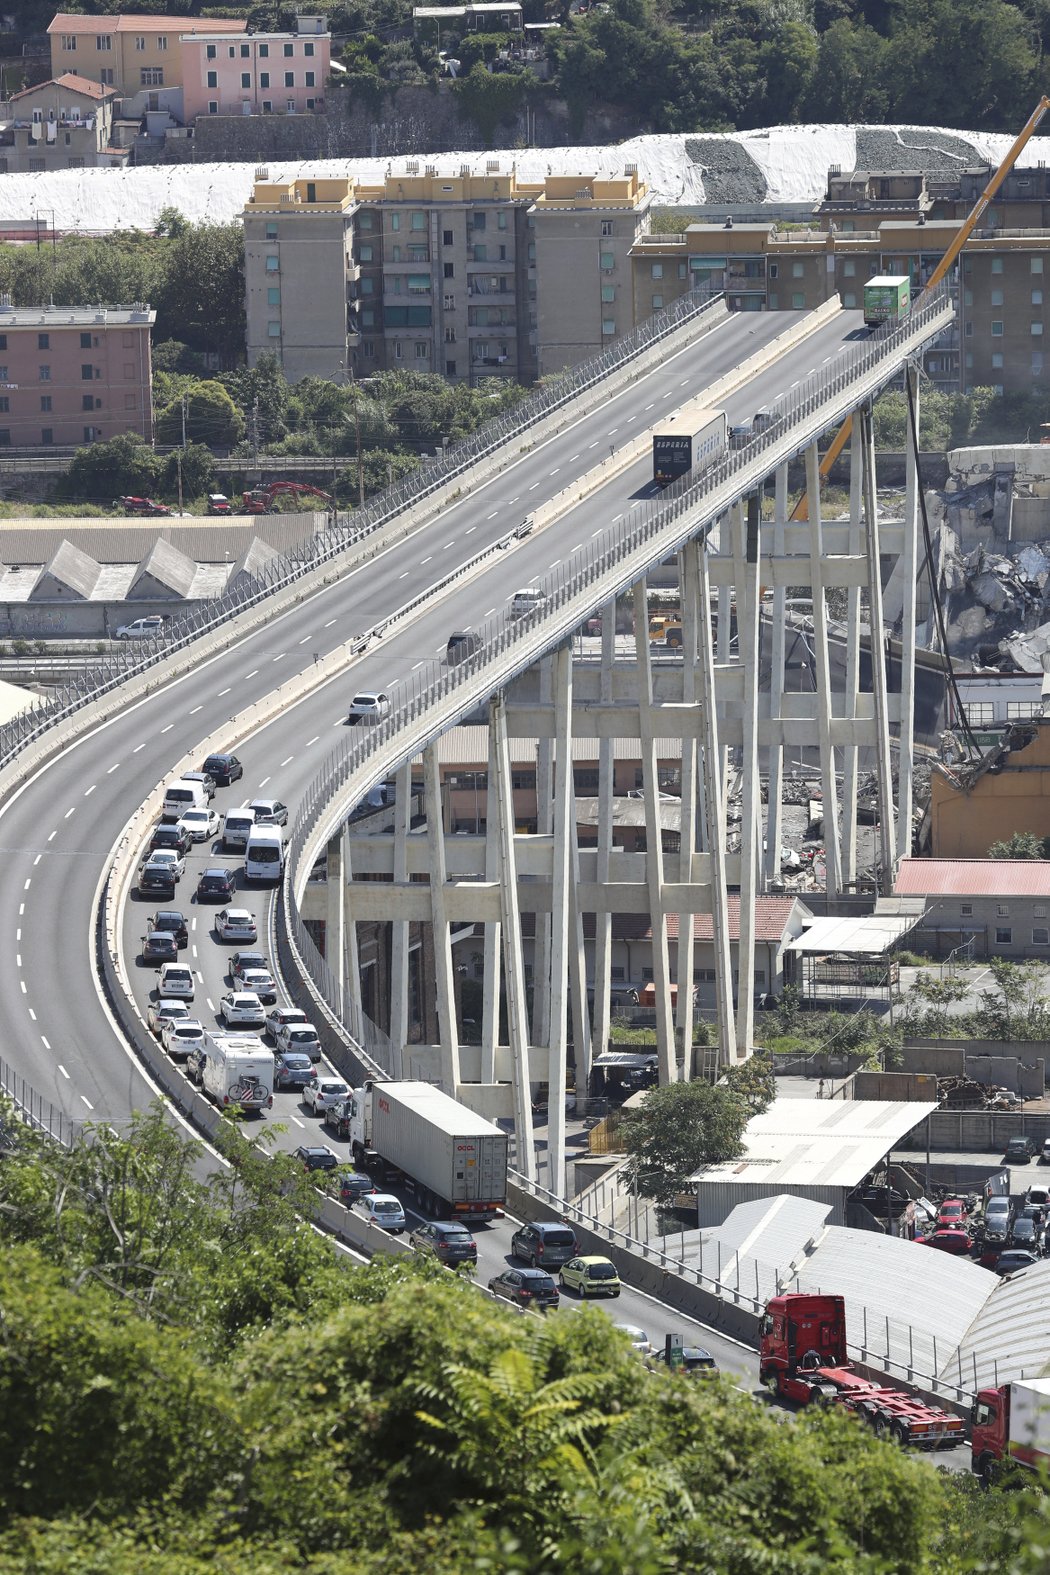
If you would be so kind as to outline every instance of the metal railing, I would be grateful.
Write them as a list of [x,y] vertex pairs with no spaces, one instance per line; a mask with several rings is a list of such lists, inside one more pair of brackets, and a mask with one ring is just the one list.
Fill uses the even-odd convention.
[[[418,668],[407,681],[393,686],[391,714],[373,727],[359,728],[329,755],[303,796],[289,843],[285,877],[285,909],[299,957],[329,1009],[359,1048],[389,1068],[389,1045],[368,1042],[369,1024],[360,1011],[355,994],[330,969],[301,921],[293,883],[307,843],[328,806],[373,758],[386,772],[405,762],[419,746],[417,723],[425,717],[439,716],[442,730],[568,635],[578,620],[628,587],[638,575],[637,555],[659,536],[651,555],[660,559],[697,533],[704,519],[714,519],[753,482],[761,455],[776,446],[780,460],[792,431],[868,375],[885,366],[887,380],[893,375],[902,349],[943,313],[948,297],[942,289],[901,324],[886,325],[863,344],[803,381],[783,399],[771,424],[744,447],[730,452],[698,479],[685,478],[656,501],[637,506],[616,526],[571,555],[559,569],[538,584],[546,602],[524,618],[509,620],[501,615],[477,625],[478,649],[465,661],[451,668],[433,660]],[[401,615],[511,541],[509,536],[422,593]],[[600,585],[581,614],[582,597]]]
[[4,1060],[0,1057],[0,1090],[10,1102],[20,1119],[35,1130],[45,1134],[67,1148],[72,1148],[84,1133],[86,1124],[67,1115],[43,1096]]
[[532,394],[518,405],[425,463],[351,515],[334,516],[331,526],[287,553],[271,560],[257,575],[245,576],[219,596],[171,622],[160,639],[137,642],[109,655],[91,669],[71,675],[70,680],[0,727],[0,769],[51,728],[135,676],[325,564],[471,468],[494,451],[520,435],[709,308],[719,297],[705,289],[692,292],[599,354]]

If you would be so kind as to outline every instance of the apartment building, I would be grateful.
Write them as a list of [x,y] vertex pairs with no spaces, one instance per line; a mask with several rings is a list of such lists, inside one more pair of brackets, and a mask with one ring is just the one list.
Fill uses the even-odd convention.
[[49,25],[52,76],[58,78],[70,72],[113,88],[121,99],[136,101],[136,114],[145,109],[168,110],[176,120],[183,121],[183,40],[194,35],[243,34],[247,25],[245,19],[121,14],[94,16],[58,12]]
[[297,114],[310,113],[323,109],[325,85],[330,72],[331,39],[324,16],[298,16],[293,32],[263,32],[246,35],[241,28],[211,35],[190,34],[180,37],[183,75],[183,115],[188,124],[201,115],[232,115],[270,113]]
[[632,168],[615,177],[573,176],[526,182],[491,160],[483,174],[464,167],[454,176],[412,162],[373,186],[350,177],[257,181],[244,213],[249,363],[272,349],[292,380],[308,375],[336,377],[402,366],[476,384],[491,375],[524,382],[588,356],[631,327],[629,247],[648,220],[649,194]]
[[75,168],[124,167],[129,150],[110,146],[116,97],[115,90],[71,72],[15,93],[7,103],[0,105],[0,174]]
[[0,298],[0,447],[34,447],[54,445],[82,445],[132,431],[152,442],[153,420],[151,389],[151,332],[157,314],[144,304],[79,308],[49,306],[15,308]]

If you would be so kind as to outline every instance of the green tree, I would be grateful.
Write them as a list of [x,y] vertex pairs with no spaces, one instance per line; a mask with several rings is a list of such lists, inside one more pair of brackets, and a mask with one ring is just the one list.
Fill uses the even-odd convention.
[[214,457],[210,449],[202,444],[190,442],[185,449],[175,449],[165,457],[162,484],[162,489],[166,496],[177,496],[179,483],[179,468],[181,463],[182,494],[185,501],[201,498],[213,490],[216,472]]
[[1045,840],[1033,832],[1020,832],[1013,833],[1008,839],[995,841],[988,849],[988,858],[1002,860],[1016,859],[1029,860],[1042,859],[1045,855]]
[[928,1037],[940,1037],[964,1031],[965,1019],[953,1014],[952,1007],[960,1004],[969,996],[970,988],[966,980],[954,975],[938,979],[924,972],[917,975],[903,1003],[905,1032]]
[[228,362],[243,351],[246,336],[244,294],[244,232],[240,224],[217,225],[198,224],[181,230],[165,241],[163,276],[159,279],[155,303],[158,314],[158,335],[177,337],[197,351],[218,351]]
[[160,444],[181,444],[184,430],[187,440],[213,447],[232,448],[243,438],[245,429],[244,419],[224,386],[217,379],[198,383],[185,394],[185,428],[183,424],[183,399],[175,400],[159,413],[156,422],[156,437]]
[[766,78],[766,113],[770,124],[787,123],[799,120],[808,101],[812,82],[818,65],[819,47],[812,27],[801,21],[786,21],[777,30],[772,39],[762,45],[759,52],[761,68]]
[[755,1053],[744,1061],[728,1068],[724,1075],[724,1083],[746,1108],[748,1116],[760,1114],[766,1110],[775,1102],[777,1094],[774,1063],[771,1057]]
[[137,434],[122,434],[112,439],[77,450],[67,472],[57,483],[56,492],[60,497],[97,503],[108,503],[120,495],[149,495],[157,489],[161,471],[161,459]]
[[649,1091],[637,1110],[622,1112],[622,1129],[628,1156],[621,1173],[628,1187],[661,1204],[669,1206],[686,1187],[690,1177],[702,1166],[734,1157],[742,1151],[742,1137],[750,1114],[744,1101],[726,1086],[695,1082],[678,1082]]

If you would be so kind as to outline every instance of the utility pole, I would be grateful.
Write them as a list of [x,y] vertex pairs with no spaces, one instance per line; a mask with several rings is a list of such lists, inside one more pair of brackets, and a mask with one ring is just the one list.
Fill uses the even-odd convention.
[[183,513],[183,450],[176,450],[176,457],[178,490],[178,507],[180,518]]
[[[181,397],[181,447],[184,452],[187,445],[187,426],[188,404],[188,395],[184,392]],[[181,463],[180,465],[180,475],[181,473]]]
[[356,398],[353,404],[353,414],[356,444],[356,458],[359,500],[359,504],[363,509],[365,502],[365,489],[360,418]]
[[253,464],[254,468],[258,469],[259,446],[258,429],[259,401],[257,393],[253,400],[250,423],[250,438],[252,449]]

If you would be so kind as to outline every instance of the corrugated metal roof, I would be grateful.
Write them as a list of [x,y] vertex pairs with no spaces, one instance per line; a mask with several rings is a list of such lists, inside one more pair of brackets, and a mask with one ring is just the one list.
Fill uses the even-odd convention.
[[86,601],[93,597],[102,573],[101,567],[95,559],[68,541],[63,541],[51,560],[31,593],[31,600],[42,599],[55,595],[56,589],[65,589]]
[[156,540],[164,539],[195,562],[234,563],[248,552],[256,537],[278,552],[300,544],[314,536],[316,518],[313,512],[252,517],[176,520],[136,520],[127,518],[44,521],[0,521],[0,564],[48,564],[65,539],[101,563],[140,564]]
[[1050,861],[1038,859],[934,859],[904,858],[895,885],[897,895],[966,896],[1006,897],[1013,896],[1050,897]]
[[129,598],[146,597],[156,594],[157,589],[170,592],[180,598],[188,598],[196,572],[197,564],[167,541],[161,539],[155,542],[139,566],[129,592]]
[[801,936],[789,943],[788,950],[801,953],[825,953],[838,952],[869,956],[880,956],[918,924],[923,914],[914,913],[906,916],[883,914],[817,917]]
[[[797,907],[804,916],[809,912],[798,899],[792,896],[763,896],[754,899],[755,937],[757,942],[777,944],[781,942]],[[614,913],[612,917],[612,933],[614,940],[652,940],[651,917],[647,914],[624,914]],[[740,896],[730,894],[727,899],[730,940],[738,940],[740,931]],[[698,941],[711,941],[713,937],[713,919],[711,914],[694,914],[694,938]],[[668,913],[667,918],[668,939],[673,941],[679,938],[679,915]],[[584,913],[583,920],[585,938],[593,938],[595,931],[595,915]]]
[[906,1134],[939,1107],[934,1102],[801,1100],[777,1100],[769,1110],[750,1119],[744,1136],[745,1152],[740,1158],[702,1168],[691,1180],[700,1188],[710,1184],[724,1186],[761,1184],[773,1191],[790,1190],[792,1184],[848,1188],[856,1186]]
[[971,1388],[1000,1383],[1016,1378],[1041,1376],[1050,1372],[1050,1325],[1045,1314],[1050,1298],[1050,1261],[1044,1260],[1014,1277],[1000,1281],[973,1318],[952,1358],[943,1364],[947,1375]]

